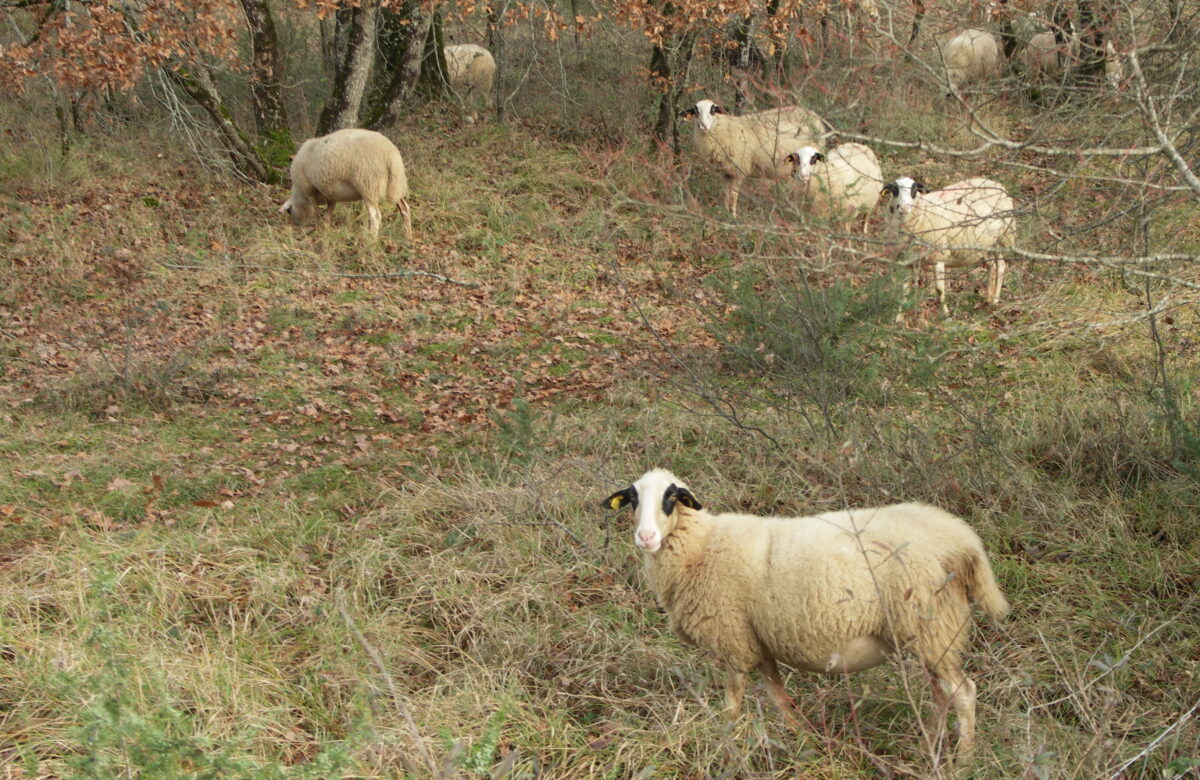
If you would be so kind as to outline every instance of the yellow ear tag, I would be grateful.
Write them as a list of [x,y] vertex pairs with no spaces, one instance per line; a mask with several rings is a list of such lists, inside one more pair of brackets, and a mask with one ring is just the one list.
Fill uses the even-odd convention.
[[612,498],[610,503],[611,507],[615,510],[620,508],[620,503],[621,499],[619,495]]

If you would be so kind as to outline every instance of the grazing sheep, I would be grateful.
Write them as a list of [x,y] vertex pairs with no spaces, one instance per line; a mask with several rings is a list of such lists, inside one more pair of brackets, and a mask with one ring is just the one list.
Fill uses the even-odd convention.
[[[982,178],[971,178],[932,192],[910,177],[901,177],[886,185],[884,191],[892,196],[889,207],[893,220],[920,243],[929,247],[927,254],[914,266],[918,276],[923,265],[933,265],[935,269],[935,284],[943,314],[949,314],[945,299],[945,267],[965,267],[977,263],[985,252],[994,247],[1011,246],[1015,235],[1014,202],[1001,183]],[[998,254],[988,254],[989,274],[986,299],[989,304],[998,304],[1006,267],[1004,259]]]
[[496,71],[496,66],[493,56],[487,49],[475,44],[455,44],[445,46],[443,50],[447,68],[447,82],[452,89],[465,99],[473,97],[481,97],[485,99],[490,94]]
[[304,141],[291,163],[292,196],[278,211],[290,214],[294,222],[302,224],[312,219],[318,206],[326,205],[331,213],[336,203],[362,200],[369,218],[369,233],[377,238],[382,219],[379,204],[384,201],[396,204],[402,213],[406,238],[413,238],[405,168],[400,152],[388,138],[375,131],[351,128],[334,131],[328,135]]
[[[1044,31],[1031,37],[1028,44],[1018,55],[1018,59],[1024,67],[1031,81],[1036,84],[1043,83],[1062,76],[1080,60],[1082,44],[1081,37],[1071,24],[1072,33],[1065,42],[1060,44],[1052,31]],[[1105,41],[1105,76],[1107,84],[1112,91],[1118,91],[1124,78],[1122,61],[1111,41]]]
[[862,211],[867,216],[879,201],[882,174],[878,158],[869,147],[856,143],[845,143],[824,155],[812,146],[806,146],[788,156],[787,160],[793,164],[795,176],[802,184],[806,202],[815,213],[830,217],[837,221],[850,218]]
[[604,501],[612,510],[631,505],[638,517],[634,543],[643,551],[647,580],[667,614],[671,630],[685,642],[711,651],[727,668],[726,709],[734,718],[740,713],[747,674],[756,667],[765,678],[771,699],[786,713],[794,707],[783,686],[776,661],[815,673],[852,673],[879,665],[900,651],[920,659],[931,676],[935,710],[927,725],[929,738],[937,738],[951,704],[958,715],[958,751],[970,752],[974,737],[976,684],[964,674],[962,659],[973,603],[997,619],[1009,611],[978,537],[963,520],[934,507],[915,503],[825,513],[810,517],[766,517],[705,511],[687,487],[669,471],[656,468]]
[[[1062,52],[1053,32],[1047,31],[1034,35],[1024,49],[1019,53],[1018,58],[1023,65],[1030,80],[1035,83],[1047,80],[1052,76],[1061,72],[1060,59]],[[1066,46],[1072,47],[1071,56],[1076,55],[1078,48],[1078,37],[1076,36]]]
[[976,29],[967,29],[950,39],[942,49],[942,58],[949,90],[946,96],[951,97],[958,95],[961,88],[969,84],[985,81],[1000,76],[1002,64],[1000,49],[994,36],[987,32]]
[[789,153],[802,146],[819,144],[824,135],[824,123],[815,113],[800,107],[786,107],[737,116],[730,115],[711,100],[703,99],[683,113],[695,118],[694,142],[703,160],[719,168],[726,180],[725,203],[732,216],[736,218],[740,184],[749,176],[784,178],[790,171],[786,161]]

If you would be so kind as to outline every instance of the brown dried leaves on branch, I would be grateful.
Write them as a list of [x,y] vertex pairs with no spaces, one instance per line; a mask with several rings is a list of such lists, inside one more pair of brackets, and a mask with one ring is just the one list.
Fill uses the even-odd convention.
[[226,59],[232,56],[235,37],[236,8],[229,0],[193,0],[183,3],[172,0],[142,0],[132,3],[115,0],[98,0],[85,4],[33,3],[25,8],[30,31],[26,43],[0,47],[0,88],[22,92],[28,80],[36,76],[48,76],[60,85],[74,89],[106,89],[123,91],[132,88],[144,73],[171,60],[211,56]]

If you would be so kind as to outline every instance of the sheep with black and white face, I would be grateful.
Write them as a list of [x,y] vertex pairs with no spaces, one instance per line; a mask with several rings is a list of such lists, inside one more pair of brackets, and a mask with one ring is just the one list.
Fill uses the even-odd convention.
[[642,552],[647,578],[674,631],[684,642],[705,648],[727,666],[726,709],[735,718],[740,712],[748,672],[757,668],[766,680],[771,699],[786,713],[794,706],[784,689],[777,661],[808,672],[840,674],[856,672],[882,664],[896,653],[908,653],[923,662],[931,677],[935,710],[925,733],[936,740],[950,706],[957,712],[959,753],[970,752],[974,739],[976,686],[962,668],[973,604],[997,619],[1009,611],[979,538],[963,520],[935,507],[917,503],[831,512],[809,517],[767,517],[706,511],[691,490],[671,472],[656,468],[604,500],[609,509],[633,508],[637,519],[634,542]]

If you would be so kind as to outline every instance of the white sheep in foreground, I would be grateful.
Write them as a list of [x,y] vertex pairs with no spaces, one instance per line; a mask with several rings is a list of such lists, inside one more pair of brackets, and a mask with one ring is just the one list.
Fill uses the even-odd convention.
[[952,97],[958,94],[960,89],[969,84],[981,82],[997,77],[1001,74],[1002,62],[1001,51],[995,37],[989,33],[978,29],[967,29],[950,39],[941,50],[942,58],[949,90],[948,96]]
[[747,674],[756,667],[765,678],[771,699],[787,714],[795,706],[785,692],[776,661],[807,672],[849,674],[879,665],[900,651],[919,658],[931,676],[935,711],[926,726],[928,739],[936,741],[951,705],[957,713],[959,754],[970,752],[974,738],[976,685],[964,673],[962,659],[973,603],[997,620],[1009,611],[979,538],[963,520],[937,508],[915,503],[832,512],[810,517],[766,517],[705,511],[687,487],[668,470],[654,469],[604,501],[612,510],[631,505],[638,519],[634,542],[643,551],[647,579],[668,617],[670,628],[684,641],[712,652],[727,666],[726,709],[733,718],[740,713]]
[[400,152],[388,138],[375,131],[350,128],[335,131],[325,136],[309,139],[302,144],[291,162],[292,196],[279,208],[280,213],[288,213],[296,223],[302,224],[312,219],[319,205],[326,205],[331,213],[337,203],[362,200],[369,218],[369,233],[377,238],[382,220],[379,204],[383,202],[395,203],[402,213],[406,238],[413,238],[405,168]]
[[481,96],[485,99],[490,94],[496,72],[496,64],[492,55],[487,49],[475,44],[453,44],[443,47],[444,57],[448,71],[447,82],[452,89],[465,99],[475,96]]
[[726,180],[725,203],[732,216],[736,218],[740,185],[749,176],[784,178],[791,172],[786,157],[796,149],[807,145],[818,146],[824,136],[824,122],[813,112],[800,107],[786,107],[737,116],[730,115],[711,100],[703,99],[683,113],[695,118],[694,141],[702,160],[719,168]]
[[908,176],[886,184],[884,191],[892,196],[889,207],[892,220],[913,237],[927,254],[913,266],[918,277],[923,266],[934,265],[936,287],[943,314],[948,314],[945,291],[945,269],[975,265],[986,252],[989,271],[986,300],[990,304],[998,304],[1006,268],[1005,260],[1000,254],[987,251],[999,247],[1011,247],[1015,236],[1014,202],[1001,183],[982,178],[971,178],[932,192]]
[[793,165],[795,178],[801,182],[806,203],[815,213],[841,221],[862,212],[866,217],[876,205],[881,194],[882,174],[878,158],[870,147],[857,143],[844,143],[824,155],[813,146],[806,146],[789,155],[787,159]]

